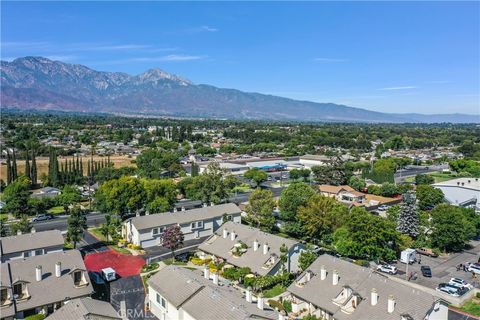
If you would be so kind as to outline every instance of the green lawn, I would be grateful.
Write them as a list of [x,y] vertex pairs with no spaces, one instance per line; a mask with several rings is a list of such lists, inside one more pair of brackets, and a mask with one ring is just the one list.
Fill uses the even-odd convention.
[[279,284],[277,284],[272,288],[263,292],[264,297],[267,298],[272,298],[277,296],[285,292],[286,288],[283,286]]
[[58,206],[50,208],[47,212],[51,214],[56,215],[64,214],[65,212],[65,211],[63,207],[64,206]]
[[117,244],[107,240],[101,233],[99,228],[92,228],[87,230],[94,236],[101,241],[105,242],[110,247],[114,250],[120,253],[125,254],[131,255],[132,253],[128,250],[126,248],[122,248],[117,245]]
[[169,258],[162,261],[167,265],[172,265],[170,264],[177,265],[185,266],[187,263],[179,261],[175,261],[174,263],[172,258]]
[[[435,172],[431,172],[426,174],[429,175],[433,177],[435,181],[434,182],[434,183],[438,183],[450,180],[457,178],[456,174],[452,173],[444,173],[437,171]],[[404,179],[405,182],[407,182],[411,183],[415,182],[415,176],[411,176]]]
[[8,218],[8,214],[3,213],[1,214],[0,215],[0,220],[7,220]]
[[466,302],[465,302],[460,309],[461,310],[475,316],[480,316],[480,303],[477,302],[473,300],[471,300]]
[[101,233],[99,228],[92,228],[87,230],[98,239],[102,241],[107,241],[103,234]]

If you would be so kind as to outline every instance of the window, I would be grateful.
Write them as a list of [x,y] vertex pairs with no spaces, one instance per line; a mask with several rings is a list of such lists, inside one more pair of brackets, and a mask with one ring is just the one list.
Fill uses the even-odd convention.
[[74,272],[74,284],[77,286],[81,283],[82,279],[82,273],[81,271],[78,271]]
[[37,249],[39,250],[35,250],[35,256],[42,255],[44,254],[44,249]]
[[7,300],[8,299],[8,295],[7,288],[2,288],[1,291],[1,297],[0,304],[4,304]]
[[166,309],[167,307],[166,301],[161,295],[157,293],[156,296],[156,300],[158,304],[162,306],[162,308]]
[[166,227],[158,227],[156,228],[152,228],[152,235],[155,236],[160,235],[165,231]]
[[22,297],[22,292],[23,292],[22,288],[22,284],[20,283],[18,283],[13,285],[13,294],[20,297],[21,295]]
[[29,251],[25,251],[23,254],[23,256],[24,258],[29,257],[31,256],[31,252]]
[[198,221],[196,222],[192,222],[191,225],[191,229],[196,229],[203,228],[204,224],[203,226],[203,221]]

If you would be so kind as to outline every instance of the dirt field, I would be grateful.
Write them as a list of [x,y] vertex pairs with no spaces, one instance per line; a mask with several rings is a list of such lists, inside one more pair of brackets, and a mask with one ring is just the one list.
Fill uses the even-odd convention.
[[[127,156],[111,156],[110,161],[114,163],[114,167],[118,168],[126,166],[135,166],[130,162],[135,159],[134,157],[130,158]],[[37,165],[38,175],[39,180],[43,173],[48,174],[48,157],[36,158]],[[0,169],[0,179],[6,180],[6,163],[2,162]],[[17,165],[19,173],[22,174],[25,169],[25,161],[21,160],[17,160]],[[86,175],[87,172],[87,162],[91,157],[85,157],[81,159],[83,163],[83,168]],[[93,156],[94,161],[101,161],[107,157]],[[65,158],[59,156],[59,162],[63,162]],[[72,157],[68,157],[67,159],[72,159]]]

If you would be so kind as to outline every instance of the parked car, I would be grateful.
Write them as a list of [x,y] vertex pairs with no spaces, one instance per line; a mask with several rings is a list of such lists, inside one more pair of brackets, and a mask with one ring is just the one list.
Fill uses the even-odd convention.
[[39,215],[35,216],[37,217],[32,218],[32,222],[38,222],[43,221],[50,220],[54,218],[54,216],[50,214],[41,214]]
[[428,248],[417,248],[416,251],[417,253],[431,257],[438,257],[438,254],[434,253],[432,249]]
[[105,282],[100,273],[93,271],[89,271],[88,273],[91,280],[93,282],[96,284],[102,285],[100,284],[105,284]]
[[421,266],[421,271],[423,276],[426,277],[432,277],[432,275],[431,268],[428,266]]
[[436,289],[436,291],[443,292],[454,297],[456,297],[460,296],[458,289],[445,283],[440,283]]
[[397,272],[397,268],[395,266],[389,265],[380,265],[377,267],[377,271],[379,271],[390,274],[396,274]]
[[462,288],[466,288],[471,289],[472,287],[473,286],[466,281],[460,278],[451,278],[448,284],[455,287]]
[[116,272],[113,268],[109,267],[101,270],[102,271],[102,275],[103,279],[108,282],[116,280]]
[[382,205],[378,207],[378,210],[383,211],[384,211],[388,209],[388,206],[386,205]]
[[469,263],[467,269],[469,272],[473,272],[477,274],[480,274],[480,265],[473,263]]

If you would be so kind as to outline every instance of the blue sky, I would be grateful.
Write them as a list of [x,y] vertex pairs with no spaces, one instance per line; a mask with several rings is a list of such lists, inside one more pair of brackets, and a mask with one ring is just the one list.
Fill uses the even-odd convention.
[[253,2],[245,3],[223,2],[154,2],[33,2],[1,2],[1,56],[3,61],[27,55],[45,56],[71,63],[84,64],[95,69],[107,71],[119,71],[136,74],[155,67],[183,76],[195,82],[320,102],[333,102],[385,112],[451,113],[456,112],[480,114],[480,2],[275,2]]

